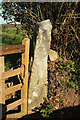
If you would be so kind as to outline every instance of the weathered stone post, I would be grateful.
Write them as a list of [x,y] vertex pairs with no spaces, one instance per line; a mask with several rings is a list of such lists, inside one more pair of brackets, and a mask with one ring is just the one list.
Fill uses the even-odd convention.
[[43,97],[46,97],[47,95],[47,60],[49,52],[50,43],[51,39],[51,32],[52,26],[50,21],[49,19],[38,23],[39,25],[39,32],[37,38],[35,50],[34,55],[34,59],[33,63],[31,76],[29,86],[28,101],[28,113],[32,113],[32,109],[34,109],[34,108],[39,106],[41,102],[42,104],[43,100]]

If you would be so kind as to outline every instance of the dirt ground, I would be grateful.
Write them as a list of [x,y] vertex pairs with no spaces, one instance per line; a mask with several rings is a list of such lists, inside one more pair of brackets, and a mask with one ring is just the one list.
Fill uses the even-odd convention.
[[72,107],[80,105],[79,104],[79,99],[80,95],[79,97],[79,91],[77,91],[73,88],[69,86],[66,87],[60,83],[63,82],[65,80],[66,81],[65,75],[63,73],[63,75],[58,72],[56,72],[55,67],[56,69],[56,65],[55,62],[50,62],[50,60],[48,64],[49,68],[49,82],[48,80],[49,85],[48,92],[49,90],[48,94],[48,98],[50,102],[51,102],[54,107],[55,105],[55,109],[61,109],[67,107]]

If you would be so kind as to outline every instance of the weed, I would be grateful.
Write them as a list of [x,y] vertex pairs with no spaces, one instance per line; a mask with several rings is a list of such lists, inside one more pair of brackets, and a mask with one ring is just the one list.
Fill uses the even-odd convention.
[[48,118],[51,113],[52,113],[54,109],[54,105],[53,107],[51,103],[47,105],[46,108],[42,109],[41,110],[40,112],[42,116]]
[[[66,88],[68,85],[75,88],[78,89],[78,78],[77,77],[78,76],[78,71],[80,70],[78,68],[75,67],[75,62],[72,61],[72,60],[66,60],[66,61],[60,60],[58,61],[57,69],[56,69],[57,72],[61,72],[63,75],[65,75],[65,76],[69,76],[69,78],[68,77],[66,83],[65,82],[61,82],[62,85]],[[67,75],[66,75],[67,72]],[[66,84],[66,83],[68,83]]]

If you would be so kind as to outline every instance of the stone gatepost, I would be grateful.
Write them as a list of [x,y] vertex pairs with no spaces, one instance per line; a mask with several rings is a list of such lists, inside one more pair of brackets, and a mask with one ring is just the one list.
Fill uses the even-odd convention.
[[34,107],[38,107],[40,106],[40,102],[41,104],[44,100],[43,101],[43,97],[46,97],[47,95],[47,82],[48,84],[47,79],[47,60],[49,52],[49,50],[51,39],[51,32],[52,26],[50,21],[49,19],[38,23],[39,27],[39,32],[37,37],[35,50],[34,55],[34,59],[33,63],[31,76],[29,86],[28,101],[28,113],[32,113],[32,109],[36,108]]

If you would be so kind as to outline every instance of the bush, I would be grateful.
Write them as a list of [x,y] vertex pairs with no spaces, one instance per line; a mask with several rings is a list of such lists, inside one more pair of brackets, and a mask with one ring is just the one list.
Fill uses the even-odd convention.
[[24,31],[18,30],[18,33],[15,32],[17,32],[17,28],[11,28],[13,27],[10,28],[6,29],[8,28],[2,29],[2,45],[11,45],[22,44],[22,40],[26,37],[28,37],[27,33],[24,33]]

